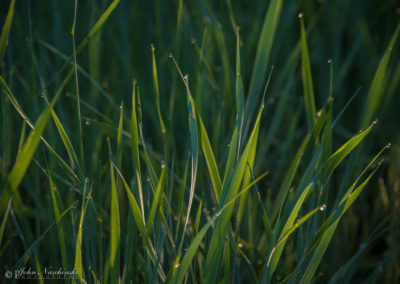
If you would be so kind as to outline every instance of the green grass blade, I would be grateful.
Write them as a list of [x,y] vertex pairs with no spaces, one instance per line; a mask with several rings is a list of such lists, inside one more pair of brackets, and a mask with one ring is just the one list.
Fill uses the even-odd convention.
[[261,179],[269,173],[265,173],[256,179],[251,182],[246,188],[242,189],[242,191],[236,195],[223,206],[202,228],[196,236],[192,241],[183,258],[181,263],[178,268],[176,274],[174,274],[171,283],[182,283],[188,269],[192,260],[196,253],[198,248],[200,245],[202,240],[210,227],[223,213],[229,206],[233,205],[234,202],[251,188]]
[[74,267],[77,273],[79,279],[82,284],[82,282],[84,277],[84,273],[82,255],[82,236],[84,219],[88,202],[85,202],[86,196],[87,182],[85,181],[84,189],[82,197],[82,202],[81,211],[78,230],[76,238],[75,259]]
[[0,36],[0,63],[1,61],[2,63],[5,52],[8,41],[9,35],[10,32],[13,19],[15,3],[17,1],[13,0],[12,0],[10,4],[9,8],[4,25],[3,26],[2,32]]
[[112,164],[110,162],[111,186],[111,216],[110,239],[110,270],[111,268],[110,277],[110,283],[119,283],[120,265],[120,222],[119,209],[118,194],[116,185],[115,180],[113,168]]
[[314,253],[305,271],[300,283],[310,283],[313,276],[332,238],[338,224],[341,218],[346,211],[351,206],[361,193],[378,168],[378,166],[366,179],[361,185],[350,194],[345,202],[341,203],[338,207],[332,214],[333,217],[329,224],[329,225],[322,235],[321,240],[316,248]]
[[261,90],[263,82],[267,69],[272,46],[273,44],[276,31],[283,3],[283,0],[271,0],[269,4],[267,12],[264,21],[259,39],[257,49],[249,90],[247,104],[247,116],[248,114],[246,125],[250,122],[254,109],[255,110],[257,103],[257,99]]
[[199,113],[197,112],[196,112],[200,130],[200,140],[207,165],[210,175],[211,180],[214,190],[215,195],[217,200],[219,203],[222,186],[220,177],[215,159],[209,139],[204,125]]
[[156,60],[155,55],[155,49],[153,45],[151,45],[152,56],[153,80],[156,97],[156,104],[159,121],[162,133],[165,133],[166,131],[163,119],[161,114],[160,103],[160,98],[159,87],[158,76]]
[[389,60],[392,52],[392,48],[396,42],[400,32],[400,25],[399,23],[380,62],[375,74],[369,90],[367,96],[364,108],[364,112],[361,118],[361,127],[364,128],[373,120],[376,115],[382,100],[384,92],[383,86],[384,82],[387,78]]
[[[149,216],[147,220],[147,232],[150,233],[152,229],[154,220],[156,216],[157,209],[162,210],[160,202],[161,202],[161,198],[163,190],[163,183],[165,172],[165,165],[162,165],[161,175],[160,176],[156,191],[153,200]],[[159,205],[160,203],[160,209],[159,207],[158,209]]]
[[[7,190],[3,191],[2,195],[2,199],[1,208],[5,208],[3,205],[7,203],[9,198],[17,189],[22,180],[31,161],[41,138],[41,136],[47,124],[50,114],[50,107],[49,107],[43,111],[37,120],[33,129],[26,140],[22,149],[17,155],[15,163],[9,175],[8,180],[11,192]],[[0,75],[0,83],[9,96],[13,96],[10,90],[2,77]],[[60,93],[58,93],[53,99],[50,105],[52,107],[54,107]]]
[[314,127],[314,123],[316,118],[316,114],[315,99],[312,78],[310,63],[307,45],[306,34],[302,14],[300,14],[301,30],[301,43],[302,49],[301,53],[302,63],[302,68],[303,88],[305,104],[308,127],[310,132]]
[[[222,245],[225,241],[225,233],[232,214],[234,205],[232,203],[223,214],[217,223],[214,230],[206,259],[204,270],[203,274],[206,282],[212,282],[216,281],[218,271],[221,264],[219,258],[220,255],[219,250],[224,247]],[[235,196],[239,189],[246,171],[246,166],[248,162],[249,155],[253,148],[257,143],[261,116],[264,106],[261,107],[251,135],[243,152],[239,162],[235,170],[232,175],[232,179],[224,183],[219,208],[223,207],[227,201],[231,199]]]

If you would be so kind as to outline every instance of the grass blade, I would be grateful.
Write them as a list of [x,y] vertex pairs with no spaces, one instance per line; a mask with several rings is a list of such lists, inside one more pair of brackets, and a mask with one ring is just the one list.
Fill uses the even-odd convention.
[[13,19],[15,3],[17,1],[13,0],[12,0],[10,4],[9,8],[4,25],[3,26],[2,32],[0,36],[0,63],[1,61],[2,63],[5,52],[8,41],[9,35],[10,32]]

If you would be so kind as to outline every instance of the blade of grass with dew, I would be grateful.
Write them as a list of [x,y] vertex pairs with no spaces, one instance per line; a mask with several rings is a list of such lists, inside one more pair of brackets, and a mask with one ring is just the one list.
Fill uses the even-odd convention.
[[201,242],[208,230],[211,226],[216,220],[216,219],[220,217],[227,208],[233,204],[236,200],[250,189],[260,180],[268,174],[266,173],[265,173],[254,180],[245,188],[224,205],[201,229],[192,241],[183,258],[178,268],[172,278],[171,283],[177,284],[182,282],[188,270],[192,260],[196,253],[199,246],[200,246]]
[[265,17],[261,32],[258,43],[256,55],[252,72],[250,85],[248,95],[246,110],[247,116],[246,129],[249,127],[252,116],[257,104],[258,97],[262,87],[263,82],[267,69],[270,55],[272,47],[282,8],[283,0],[271,0],[268,7]]
[[[299,197],[296,202],[284,226],[280,235],[279,239],[283,239],[283,237],[290,229],[293,225],[302,206],[306,198],[315,186],[313,182],[306,186]],[[272,249],[269,255],[268,260],[266,266],[269,272],[269,277],[271,277],[277,267],[282,253],[286,243],[286,239],[281,241],[281,243]]]
[[369,134],[376,122],[373,122],[367,129],[356,135],[349,140],[344,144],[333,154],[330,157],[326,163],[322,170],[322,180],[323,184],[326,183],[334,170],[341,162],[345,157],[349,155],[352,150],[363,141],[365,137]]
[[113,167],[110,162],[111,186],[111,213],[110,236],[110,261],[109,259],[110,265],[110,283],[119,283],[120,265],[120,222],[119,209],[118,194],[115,180]]
[[9,7],[5,22],[3,26],[2,32],[0,36],[0,63],[1,61],[2,63],[5,52],[8,41],[9,35],[11,28],[12,23],[14,14],[15,0],[12,0]]
[[304,15],[300,14],[301,34],[301,41],[302,51],[301,49],[302,67],[303,89],[304,95],[305,105],[307,120],[309,131],[311,131],[314,127],[314,123],[316,118],[316,114],[315,99],[312,78],[310,63],[307,45],[306,34],[304,24],[303,16]]
[[327,228],[323,234],[321,240],[316,248],[314,253],[304,273],[300,282],[301,284],[305,283],[309,283],[314,275],[317,268],[332,238],[338,224],[346,209],[350,207],[361,193],[371,178],[379,167],[377,167],[359,187],[351,193],[347,200],[339,205],[338,207],[332,214],[333,217]]
[[[145,226],[144,219],[134,196],[129,187],[122,174],[117,167],[113,164],[114,169],[116,170],[119,175],[121,179],[126,192],[131,210],[140,234],[142,238],[145,245],[145,248],[152,262],[156,264],[156,253],[153,245],[152,245],[150,237],[147,231]],[[158,273],[162,281],[165,281],[165,275],[162,269],[161,264],[158,267]]]
[[[218,250],[222,248],[221,244],[225,242],[225,232],[232,215],[234,205],[232,204],[223,213],[216,225],[212,235],[211,241],[207,255],[203,273],[203,277],[205,277],[205,281],[210,283],[216,281],[219,268],[221,264],[218,256]],[[259,127],[260,125],[261,116],[264,105],[261,105],[253,130],[236,168],[232,176],[231,180],[227,181],[223,186],[221,198],[218,208],[222,208],[226,202],[236,195],[242,182],[245,172],[249,154],[257,144]]]

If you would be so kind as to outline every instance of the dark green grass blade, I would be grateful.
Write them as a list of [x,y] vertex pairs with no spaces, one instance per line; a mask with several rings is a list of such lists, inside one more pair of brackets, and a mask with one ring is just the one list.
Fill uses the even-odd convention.
[[307,45],[306,34],[302,14],[300,14],[301,32],[301,44],[302,48],[301,52],[303,87],[304,96],[306,113],[308,126],[310,132],[314,127],[314,123],[316,118],[316,114],[315,99],[312,78],[310,63]]
[[256,55],[249,90],[247,102],[247,117],[246,128],[247,128],[252,117],[252,113],[253,113],[256,107],[258,98],[261,91],[266,72],[268,66],[271,49],[273,44],[276,31],[283,3],[283,0],[272,0],[269,4],[264,21],[258,43]]
[[1,61],[2,63],[5,52],[8,41],[9,35],[11,28],[12,23],[14,14],[15,0],[12,0],[9,7],[5,22],[3,26],[2,32],[0,36],[0,63]]

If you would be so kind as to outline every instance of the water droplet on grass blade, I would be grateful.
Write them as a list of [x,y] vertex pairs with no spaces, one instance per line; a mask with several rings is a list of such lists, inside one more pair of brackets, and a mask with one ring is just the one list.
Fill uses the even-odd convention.
[[299,19],[303,18],[304,14],[304,12],[303,14],[302,12],[298,14],[298,18],[301,18]]
[[326,205],[325,204],[321,205],[320,210],[320,211],[324,211],[326,209]]
[[386,147],[388,149],[390,149],[392,145],[390,142],[389,142]]

